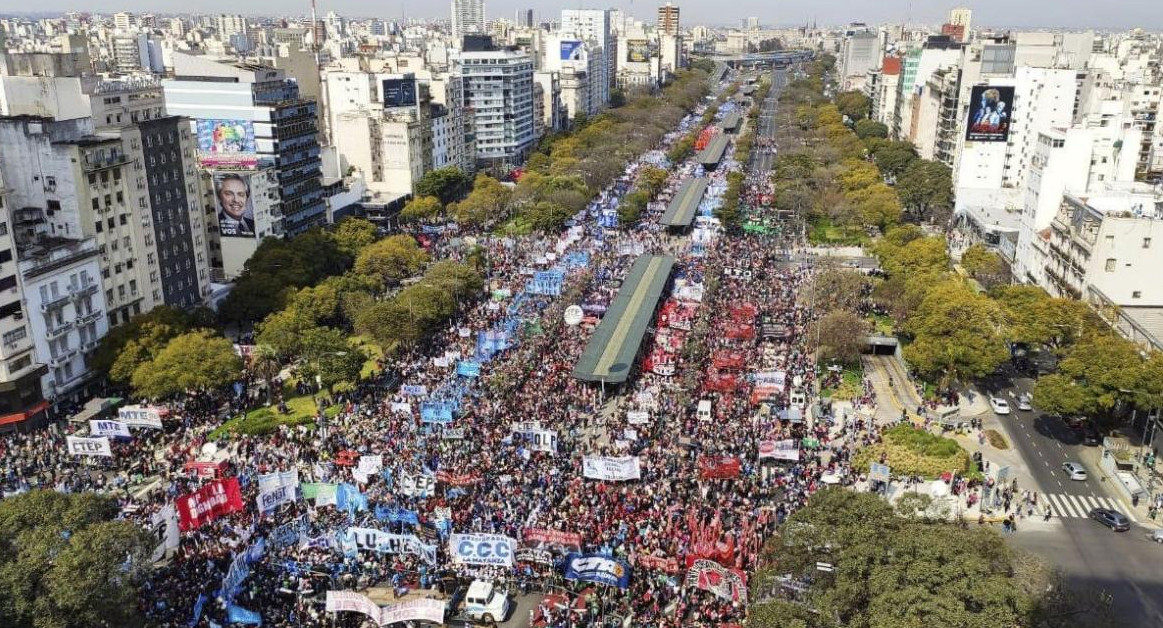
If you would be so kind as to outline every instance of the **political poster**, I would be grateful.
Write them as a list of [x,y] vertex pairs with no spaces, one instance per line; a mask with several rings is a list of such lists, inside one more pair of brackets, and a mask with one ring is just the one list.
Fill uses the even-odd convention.
[[966,126],[966,141],[981,142],[1004,142],[1008,140],[1011,119],[1013,111],[1015,88],[1011,86],[976,85],[972,88],[969,104],[969,116]]
[[572,40],[562,40],[560,43],[560,61],[584,61],[585,55],[584,45],[582,41]]
[[626,413],[628,423],[632,425],[647,425],[650,421],[650,412],[639,410],[629,411]]
[[218,172],[213,175],[212,180],[216,203],[218,230],[220,236],[227,237],[256,238],[257,236],[252,188],[252,180],[250,174],[235,172]]
[[663,572],[669,574],[675,574],[679,572],[680,568],[679,564],[676,558],[672,557],[660,557],[652,555],[643,555],[636,558],[636,566],[646,569],[650,569]]
[[363,614],[379,625],[381,617],[381,608],[373,601],[365,595],[352,591],[345,591],[327,590],[326,595],[325,608],[326,612],[355,612]]
[[436,481],[442,483],[457,487],[469,486],[477,483],[482,479],[479,475],[471,473],[462,473],[458,474],[443,470],[437,472],[435,476]]
[[473,533],[467,534],[451,534],[449,542],[449,553],[454,563],[473,565],[512,566],[517,544],[515,539],[500,535]]
[[296,489],[288,486],[279,486],[271,490],[259,492],[256,498],[257,507],[260,514],[266,514],[275,510],[283,504],[295,501],[296,497]]
[[480,376],[481,365],[480,362],[473,360],[463,360],[457,363],[457,376],[475,378]]
[[453,410],[450,404],[442,402],[421,402],[420,407],[421,421],[426,423],[447,424],[453,422]]
[[629,565],[624,562],[607,556],[601,555],[570,553],[565,557],[563,573],[566,579],[592,582],[610,585],[625,589],[629,587],[631,569]]
[[173,504],[168,504],[159,511],[151,516],[149,530],[156,543],[151,558],[151,562],[158,562],[164,558],[168,550],[175,549],[179,546],[180,538],[179,522],[176,510]]
[[128,425],[120,421],[110,420],[90,420],[90,434],[94,436],[107,436],[128,438],[131,437]]
[[245,509],[237,477],[210,482],[192,493],[178,497],[175,501],[175,507],[178,513],[181,532],[195,529],[221,516]]
[[526,528],[524,531],[524,540],[527,545],[540,546],[550,545],[559,546],[570,549],[576,552],[580,551],[582,539],[581,534],[577,533],[543,528]]
[[405,496],[425,498],[434,495],[436,491],[436,477],[419,474],[409,474],[405,473],[400,475],[400,481],[397,487],[397,492]]
[[404,554],[417,556],[430,565],[434,565],[436,561],[437,546],[426,544],[414,534],[396,534],[370,528],[352,527],[345,532],[337,535],[337,540],[341,546],[345,544],[353,544],[359,549],[388,554]]
[[530,450],[557,454],[558,436],[556,431],[537,428],[535,429],[518,429],[515,424],[513,432],[519,434],[524,440],[526,445]]
[[466,437],[466,432],[465,428],[445,428],[441,433],[441,438],[444,440],[462,440]]
[[546,565],[552,565],[554,561],[553,553],[547,550],[535,548],[519,548],[514,555],[515,561],[523,563],[530,563]]
[[400,390],[402,394],[410,396],[423,396],[427,395],[427,388],[423,385],[412,385],[406,384],[401,386]]
[[196,126],[198,149],[200,153],[209,154],[256,154],[256,146],[254,129],[252,121],[237,119],[196,119]]
[[99,437],[83,437],[67,436],[66,443],[69,453],[75,455],[112,457],[111,445],[108,437],[103,436]]
[[162,429],[162,423],[161,414],[158,408],[148,406],[132,405],[120,407],[118,413],[118,420],[124,423],[131,428],[135,428]]
[[747,601],[747,593],[745,575],[739,570],[726,568],[714,561],[705,559],[695,559],[687,575],[686,585],[708,591],[726,600],[741,604]]
[[614,481],[636,480],[641,478],[640,462],[638,458],[633,456],[613,457],[604,456],[600,457],[583,457],[583,476],[590,479]]
[[722,456],[702,456],[698,461],[698,475],[700,480],[729,479],[736,479],[740,476],[741,470],[741,463],[738,458]]

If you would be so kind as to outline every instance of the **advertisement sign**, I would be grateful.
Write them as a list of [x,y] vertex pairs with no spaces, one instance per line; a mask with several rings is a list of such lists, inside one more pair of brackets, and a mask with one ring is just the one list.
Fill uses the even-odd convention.
[[400,107],[415,106],[417,103],[417,96],[416,79],[412,78],[401,78],[399,79],[384,79],[382,82],[383,101],[385,107]]
[[82,437],[68,436],[66,442],[69,453],[73,455],[79,455],[112,457],[112,453],[110,443],[108,437],[98,437],[86,438]]
[[220,173],[213,174],[213,185],[219,232],[222,237],[245,237],[252,238],[256,237],[254,210],[250,175],[232,172]]
[[110,420],[90,420],[90,434],[94,436],[109,436],[129,438],[130,434],[128,425],[120,421]]
[[641,63],[649,61],[650,53],[648,40],[642,39],[630,39],[626,41],[627,49],[626,61],[633,63]]
[[728,601],[739,603],[746,603],[747,593],[745,577],[740,570],[725,568],[715,561],[703,559],[697,559],[693,563],[687,575],[686,585],[708,591]]
[[197,119],[196,124],[198,151],[203,154],[225,156],[229,155],[256,154],[256,148],[254,127],[252,121],[242,120],[214,119]]
[[524,539],[526,544],[539,546],[544,545],[555,545],[571,549],[576,552],[580,550],[582,539],[581,534],[577,533],[541,528],[526,528],[524,531]]
[[631,569],[627,563],[606,556],[571,553],[565,559],[564,575],[566,579],[587,581],[616,586],[620,588],[628,588],[631,574]]
[[585,49],[582,41],[570,40],[564,40],[560,42],[560,61],[584,61],[585,55]]
[[178,513],[180,530],[185,531],[197,528],[223,515],[244,509],[240,488],[237,477],[224,480],[217,480],[192,493],[178,497],[175,501],[175,507]]
[[130,405],[122,407],[118,410],[118,420],[124,423],[129,427],[133,428],[137,427],[153,429],[161,429],[162,425],[161,414],[157,408],[146,406]]
[[469,534],[451,534],[449,542],[449,552],[454,563],[476,565],[512,566],[517,544],[515,539],[499,535],[473,533]]
[[1011,86],[996,86],[978,85],[973,87],[970,98],[966,137],[966,141],[997,142],[1004,142],[1008,140],[1015,88]]
[[583,476],[592,479],[615,481],[622,481],[641,478],[640,462],[637,457],[629,456],[623,457],[587,457],[583,459]]

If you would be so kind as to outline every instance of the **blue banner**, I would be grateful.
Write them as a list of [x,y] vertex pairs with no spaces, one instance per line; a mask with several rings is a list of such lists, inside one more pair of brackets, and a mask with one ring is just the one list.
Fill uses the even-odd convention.
[[258,612],[252,611],[229,603],[227,610],[227,618],[229,623],[260,626],[262,625],[261,615]]
[[360,492],[356,486],[344,483],[339,485],[336,492],[337,508],[340,510],[344,510],[350,513],[368,510],[368,498]]
[[564,575],[566,579],[586,581],[610,585],[625,589],[629,587],[631,568],[627,563],[604,555],[592,554],[569,553],[566,557],[564,563]]
[[449,404],[442,402],[422,402],[420,407],[421,411],[421,418],[422,422],[444,424],[450,424],[453,420],[452,408]]
[[200,620],[203,613],[204,606],[207,600],[205,593],[199,595],[194,606],[193,613],[193,617],[189,624],[192,627],[197,625]]
[[378,520],[393,523],[404,523],[415,526],[419,524],[418,513],[407,509],[389,506],[377,505],[375,508],[375,515]]
[[481,366],[479,362],[471,360],[462,360],[457,365],[457,375],[459,376],[476,378],[479,377]]

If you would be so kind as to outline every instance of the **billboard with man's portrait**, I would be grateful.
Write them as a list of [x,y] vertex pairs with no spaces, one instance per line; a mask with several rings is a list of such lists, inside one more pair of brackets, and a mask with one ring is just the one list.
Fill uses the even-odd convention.
[[1013,114],[1014,86],[999,86],[977,85],[972,88],[969,106],[969,116],[966,127],[966,140],[978,142],[1003,142],[1008,140],[1011,118]]
[[222,237],[241,237],[256,238],[255,215],[250,173],[221,172],[213,175],[213,184],[219,232]]
[[628,39],[626,42],[627,51],[626,52],[626,61],[633,63],[643,63],[649,61],[650,55],[649,41],[644,39]]

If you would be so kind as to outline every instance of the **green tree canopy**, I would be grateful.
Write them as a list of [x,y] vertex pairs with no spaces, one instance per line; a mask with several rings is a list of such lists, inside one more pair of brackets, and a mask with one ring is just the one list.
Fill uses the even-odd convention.
[[135,317],[126,323],[111,329],[100,341],[90,360],[90,366],[98,372],[107,374],[113,382],[126,383],[140,364],[153,358],[169,339],[188,330],[193,322],[191,316],[183,310],[163,305]]
[[979,243],[970,246],[962,255],[960,265],[972,278],[980,282],[982,286],[988,289],[1001,285],[1008,284],[1010,276],[1008,264],[995,252],[988,249],[983,245]]
[[430,258],[411,236],[402,234],[387,237],[372,244],[364,249],[356,260],[354,270],[360,274],[377,278],[387,285],[394,285],[420,271]]
[[862,317],[850,311],[839,309],[830,312],[815,323],[817,327],[819,359],[825,362],[834,360],[844,364],[859,364],[860,355],[866,345],[871,328],[870,324]]
[[483,225],[487,223],[505,219],[508,214],[512,191],[498,181],[486,175],[481,174],[477,176],[471,192],[464,200],[451,206],[450,209],[457,222],[466,226]]
[[338,385],[343,384],[348,389],[358,383],[367,355],[363,349],[352,345],[345,333],[337,329],[319,326],[302,331],[301,350],[302,363],[299,369],[301,375],[309,381],[316,381],[329,391]]
[[188,391],[203,392],[229,384],[238,377],[242,369],[242,363],[229,340],[208,330],[203,329],[185,333],[170,340],[154,359],[141,365],[133,374],[132,385],[136,394],[144,398],[163,399]]
[[472,179],[455,166],[445,166],[425,173],[415,185],[415,197],[436,197],[443,206],[458,201],[468,193],[472,186]]
[[917,159],[909,163],[897,179],[896,188],[903,205],[919,217],[944,216],[953,208],[952,179],[951,169],[944,164],[932,160]]
[[834,99],[835,104],[840,113],[855,122],[868,117],[871,109],[871,100],[867,95],[859,91],[850,91],[837,94]]
[[153,545],[150,535],[132,523],[115,520],[119,508],[113,499],[90,493],[67,494],[49,490],[35,490],[0,501],[0,617],[5,628],[136,628],[144,625],[144,619],[137,610],[138,590],[150,568],[149,560]]
[[1119,411],[1127,409],[1126,403],[1152,401],[1149,396],[1157,391],[1160,384],[1145,381],[1144,374],[1154,369],[1155,364],[1150,364],[1141,354],[1138,345],[1108,330],[1089,332],[1068,349],[1058,364],[1058,374],[1039,378],[1034,387],[1034,401],[1040,409],[1057,414],[1085,414],[1106,422],[1113,421]]
[[901,142],[888,142],[879,145],[874,153],[874,158],[878,167],[884,175],[898,176],[905,171],[910,164],[919,158],[914,147],[911,143],[903,141]]
[[434,196],[418,196],[408,201],[400,215],[401,220],[408,222],[413,222],[421,220],[428,220],[439,216],[443,209],[439,199]]
[[857,120],[854,126],[854,130],[856,134],[860,139],[875,138],[887,138],[888,134],[888,127],[882,123],[868,119]]
[[365,219],[352,217],[345,217],[337,223],[331,233],[339,251],[353,260],[363,248],[369,245],[378,238],[377,227],[371,222]]
[[342,251],[333,235],[318,229],[312,230],[289,239],[267,238],[262,240],[254,254],[249,258],[231,291],[219,306],[219,315],[222,320],[240,323],[248,323],[261,320],[274,311],[281,309],[298,288],[313,285],[330,276],[340,274],[351,265],[351,257]]
[[905,347],[904,354],[909,363],[932,381],[939,381],[946,385],[988,375],[1010,357],[1006,340],[1008,332],[1004,309],[986,295],[977,293],[963,281],[950,278],[929,288],[916,311],[905,323],[904,328],[915,339]]

